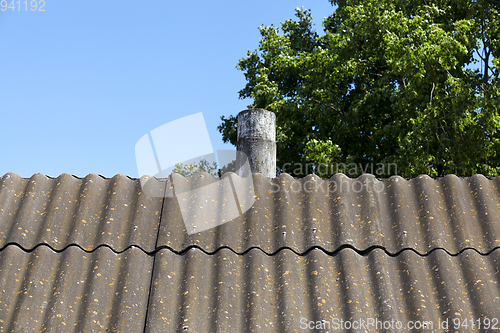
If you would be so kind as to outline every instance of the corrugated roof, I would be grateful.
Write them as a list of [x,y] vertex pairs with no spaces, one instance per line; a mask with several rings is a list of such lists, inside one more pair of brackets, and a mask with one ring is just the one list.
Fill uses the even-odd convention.
[[[81,179],[65,174],[55,179],[38,174],[26,180],[10,173],[0,179],[0,247],[13,242],[28,250],[41,243],[50,245],[53,249],[60,250],[72,243],[90,251],[100,245],[106,245],[119,252],[132,245],[140,247],[147,252],[155,251],[155,245],[168,247],[178,252],[195,245],[207,252],[213,252],[222,247],[228,247],[240,254],[256,246],[268,253],[273,253],[285,246],[301,254],[313,247],[319,247],[332,253],[347,245],[363,251],[377,245],[394,254],[409,247],[422,255],[435,248],[441,248],[452,254],[471,247],[485,254],[500,245],[500,205],[499,178],[489,179],[480,175],[462,179],[452,175],[436,180],[425,175],[408,181],[398,176],[381,181],[368,174],[353,180],[339,173],[330,179],[322,179],[312,175],[298,180],[286,174],[274,179],[269,179],[258,174],[253,174],[252,196],[255,200],[251,209],[229,222],[200,233],[188,234],[182,212],[200,216],[220,208],[225,202],[216,203],[208,209],[199,205],[199,194],[195,193],[185,199],[186,203],[180,208],[178,197],[152,197],[142,191],[140,180],[118,175],[108,180],[93,174]],[[178,193],[217,182],[216,178],[204,173],[190,178],[175,175],[171,181],[161,180],[154,186],[175,188]],[[161,222],[158,243],[156,237]],[[233,179],[240,178],[233,174]]]
[[142,192],[140,180],[118,175],[108,180],[93,173],[82,179],[66,174],[54,179],[37,173],[27,180],[9,172],[0,179],[0,248],[8,244],[17,244],[26,249],[31,249],[40,244],[46,244],[56,250],[61,250],[71,244],[77,245],[86,250],[92,250],[101,245],[107,245],[116,251],[122,251],[133,244],[148,252],[154,251],[163,198],[149,196]]
[[[201,233],[187,235],[180,209],[202,216],[206,208],[200,206],[196,198],[187,198],[187,205],[181,208],[175,198],[167,198],[164,204],[158,244],[181,252],[193,244],[210,253],[223,246],[230,248],[240,254],[255,246],[270,254],[284,247],[303,253],[314,246],[333,253],[346,244],[363,251],[372,247],[381,247],[393,254],[410,247],[422,255],[433,249],[441,248],[454,255],[465,248],[473,248],[484,254],[500,245],[500,207],[499,178],[489,179],[480,175],[462,179],[452,175],[437,180],[424,176],[409,180],[397,177],[379,181],[370,175],[364,175],[354,180],[339,174],[327,180],[312,175],[298,180],[286,174],[274,179],[269,179],[258,174],[253,174],[255,201],[251,209],[232,221]],[[180,187],[193,188],[206,186],[208,175],[204,174],[187,179],[179,176],[173,179],[174,188]]]
[[130,249],[119,255],[106,247],[101,247],[89,254],[74,245],[58,253],[46,246],[39,246],[31,252],[27,252],[15,245],[9,245],[0,252],[0,332],[141,332],[144,328],[152,270],[153,258],[137,248]]
[[[148,183],[149,188],[143,190],[144,179],[134,179],[121,175],[108,179],[92,174],[82,179],[65,174],[55,179],[38,174],[27,180],[9,172],[0,179],[0,331],[11,332],[271,332],[329,331],[302,329],[305,321],[328,325],[323,320],[357,320],[432,321],[434,325],[448,318],[451,330],[455,318],[485,321],[500,317],[500,208],[499,178],[447,176],[438,180],[423,176],[408,181],[398,176],[381,181],[367,174],[353,180],[340,174],[326,180],[311,175],[298,180],[286,174],[272,180],[255,173],[250,184],[230,173],[221,182],[205,173],[187,179],[178,175]],[[231,221],[202,232],[193,232],[185,217],[196,217],[199,229],[228,212],[243,213]],[[358,331],[387,331],[367,328]],[[476,327],[465,331],[485,331]],[[203,193],[190,190],[204,188]]]
[[[271,256],[267,255],[259,249],[253,249],[243,255],[238,255],[227,249],[222,249],[212,255],[207,255],[198,249],[192,249],[180,256],[168,250],[161,250],[157,256],[154,275],[154,288],[152,292],[146,332],[217,332],[301,332],[301,319],[317,322],[323,320],[331,322],[333,318],[351,321],[372,318],[382,322],[399,321],[405,325],[410,321],[432,321],[436,332],[438,322],[453,318],[500,318],[500,248],[486,256],[480,255],[474,250],[466,250],[456,256],[451,256],[442,250],[436,250],[423,257],[410,250],[405,250],[395,257],[389,256],[382,250],[376,249],[365,255],[360,255],[351,249],[344,249],[332,256],[317,248],[300,257],[286,248]],[[378,331],[372,326],[367,332]],[[468,328],[467,332],[481,331]]]

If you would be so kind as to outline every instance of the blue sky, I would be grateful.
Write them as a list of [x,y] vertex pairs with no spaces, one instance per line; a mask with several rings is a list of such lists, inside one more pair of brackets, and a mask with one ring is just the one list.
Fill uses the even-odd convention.
[[245,84],[243,73],[234,69],[239,59],[244,57],[249,49],[256,49],[259,41],[259,26],[279,23],[294,16],[296,6],[310,8],[318,31],[324,16],[332,14],[333,8],[327,0],[219,1],[215,3],[204,1],[88,1],[45,0],[44,12],[32,12],[28,2],[28,12],[22,3],[21,10],[0,11],[0,33],[2,37],[0,59],[1,141],[0,176],[11,171],[25,178],[39,172],[55,178],[63,172],[83,177],[92,172],[110,177],[118,173],[138,177],[135,155],[135,144],[143,135],[164,124],[199,112],[203,114],[214,149],[232,149],[232,145],[224,145],[220,134],[216,129],[222,115],[236,114],[252,102],[238,99],[238,92]]

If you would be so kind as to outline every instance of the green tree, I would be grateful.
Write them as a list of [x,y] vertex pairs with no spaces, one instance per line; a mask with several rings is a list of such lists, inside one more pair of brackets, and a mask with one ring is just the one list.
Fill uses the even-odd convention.
[[201,158],[198,162],[190,163],[184,163],[180,162],[175,164],[175,165],[172,169],[172,173],[176,173],[181,175],[185,177],[190,177],[200,172],[206,172],[215,177],[222,177],[222,175],[228,172],[236,173],[236,161],[231,161],[224,165],[219,168],[216,162],[211,163],[205,159]]
[[172,169],[172,173],[176,173],[181,175],[185,177],[189,177],[194,175],[200,172],[206,172],[215,177],[218,177],[220,172],[219,171],[216,162],[209,163],[206,159],[201,158],[197,163],[186,163],[188,164],[180,163],[176,163]]
[[[296,19],[281,23],[281,29],[273,25],[259,28],[262,36],[258,49],[239,61],[237,68],[243,71],[248,84],[239,92],[240,98],[253,98],[252,108],[264,108],[277,114],[278,168],[299,177],[317,171],[320,164],[385,165],[396,164],[398,174],[408,178],[424,174],[439,176],[451,173],[463,176],[479,173],[495,176],[500,172],[499,94],[500,48],[500,3],[495,0],[411,0],[375,0],[370,2],[357,0],[332,1],[338,7],[323,23],[325,33],[320,35],[313,30],[312,16],[308,10],[296,9]],[[236,117],[222,118],[219,128],[225,142],[236,144]],[[386,177],[397,171],[384,171],[377,176]],[[470,69],[479,60],[481,64],[481,70]],[[321,176],[330,176],[331,172],[322,172]]]

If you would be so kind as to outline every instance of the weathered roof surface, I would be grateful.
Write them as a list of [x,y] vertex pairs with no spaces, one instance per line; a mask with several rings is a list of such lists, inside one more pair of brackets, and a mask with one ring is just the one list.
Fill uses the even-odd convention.
[[[93,174],[81,179],[66,174],[54,179],[38,174],[27,180],[9,172],[0,179],[0,332],[276,332],[329,331],[304,329],[304,321],[358,320],[401,321],[405,326],[410,320],[433,321],[434,331],[445,331],[435,326],[447,318],[453,331],[453,318],[481,320],[483,329],[462,326],[456,331],[483,332],[486,317],[492,326],[495,318],[500,321],[500,178],[446,176],[440,180],[422,176],[409,181],[397,176],[383,181],[366,174],[354,180],[339,174],[325,181],[312,175],[299,180],[284,174],[272,180],[255,173],[249,184],[232,173],[219,181],[204,173],[187,179],[177,175],[149,183],[149,188],[143,190],[144,179],[134,179],[121,175],[108,179]],[[184,218],[195,217],[199,229],[228,210],[242,214],[231,221],[198,233]],[[385,331],[371,327],[357,331]]]
[[66,174],[54,179],[37,173],[27,180],[12,173],[9,173],[0,178],[0,249],[7,244],[17,244],[26,249],[31,249],[40,244],[46,244],[56,250],[61,250],[71,244],[77,245],[86,250],[92,250],[101,245],[107,245],[116,251],[122,251],[133,244],[149,252],[154,250],[163,199],[159,197],[152,197],[144,194],[139,180],[120,175],[107,179],[93,173],[82,179]]
[[[27,180],[11,173],[0,178],[0,248],[11,242],[29,250],[42,242],[59,251],[72,243],[90,251],[101,245],[107,245],[115,251],[121,251],[134,244],[149,253],[160,247],[168,247],[178,252],[195,245],[207,252],[213,252],[222,247],[228,247],[240,254],[255,246],[270,254],[284,247],[301,254],[313,247],[319,247],[333,253],[347,244],[361,251],[375,246],[381,247],[394,254],[408,247],[423,255],[433,249],[441,248],[452,254],[471,247],[485,254],[500,245],[500,178],[489,179],[480,175],[462,179],[452,175],[437,180],[424,176],[409,180],[398,177],[380,181],[367,174],[353,180],[339,173],[330,179],[322,179],[312,175],[298,180],[286,174],[272,180],[254,173],[251,190],[253,207],[232,221],[200,233],[188,234],[182,212],[203,216],[208,209],[200,204],[199,192],[185,198],[186,203],[181,207],[178,198],[170,195],[165,198],[149,196],[142,191],[140,180],[120,175],[107,179],[93,174],[81,179],[65,174],[55,179],[38,174]],[[206,173],[188,178],[176,175],[170,181],[160,180],[155,186],[162,190],[175,187],[177,194],[218,182]],[[216,202],[209,208],[213,212],[234,199],[224,196],[224,202]],[[155,241],[160,223],[159,238]]]
[[[454,255],[465,248],[473,248],[484,254],[500,245],[500,178],[489,179],[480,175],[467,178],[459,178],[452,175],[439,179],[423,176],[409,180],[398,177],[380,181],[369,175],[364,175],[354,180],[339,174],[327,180],[312,175],[298,180],[286,174],[272,180],[255,173],[253,190],[255,194],[254,206],[232,222],[223,224],[216,228],[191,235],[187,235],[178,201],[174,198],[167,198],[164,204],[158,244],[169,247],[177,251],[184,251],[188,246],[196,245],[208,252],[213,252],[222,246],[228,247],[240,254],[255,246],[270,254],[284,247],[303,253],[313,247],[320,247],[329,252],[334,252],[347,244],[359,250],[365,250],[375,246],[381,247],[394,254],[408,247],[423,255],[433,249],[441,248]],[[173,179],[174,188],[180,183],[192,183],[183,186],[190,188],[206,186],[208,175],[201,175],[186,179],[180,176]],[[188,204],[182,209],[201,216],[204,210],[195,199],[188,198]]]
[[138,248],[129,249],[118,255],[108,248],[101,247],[89,254],[75,246],[69,247],[60,253],[55,252],[47,246],[39,246],[31,252],[27,252],[15,245],[9,245],[0,252],[0,332],[142,332],[145,322],[153,259]]
[[[333,318],[348,320],[374,318],[380,321],[433,321],[436,329],[439,321],[448,318],[500,318],[500,248],[486,256],[480,255],[474,250],[466,250],[456,256],[451,256],[442,250],[436,250],[423,257],[410,250],[405,250],[395,257],[389,256],[382,250],[376,249],[364,256],[351,249],[344,249],[332,256],[317,248],[300,257],[286,248],[271,256],[267,255],[259,249],[253,249],[244,255],[238,255],[227,249],[222,249],[212,255],[207,255],[198,249],[192,249],[180,256],[168,250],[161,250],[157,256],[146,332],[182,332],[184,328],[190,332],[215,332],[219,329],[224,332],[301,332],[301,318],[311,321],[329,321]],[[367,332],[375,332],[373,326]]]

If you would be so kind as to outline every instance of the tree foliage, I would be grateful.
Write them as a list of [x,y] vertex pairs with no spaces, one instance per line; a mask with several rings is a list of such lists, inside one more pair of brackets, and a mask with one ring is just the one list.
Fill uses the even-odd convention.
[[189,163],[185,164],[180,162],[175,164],[175,165],[172,169],[172,173],[176,173],[181,175],[185,177],[190,177],[200,172],[206,172],[215,177],[219,176],[220,171],[217,166],[216,162],[211,163],[205,159],[201,158],[197,163]]
[[236,160],[229,161],[226,165],[221,165],[219,169],[217,162],[214,161],[210,163],[207,159],[203,159],[203,157],[196,162],[190,163],[184,163],[180,162],[175,164],[175,165],[172,169],[172,173],[176,173],[181,175],[185,177],[190,177],[195,175],[201,172],[205,172],[215,177],[222,177],[225,173],[230,172],[236,173]]
[[[262,36],[258,49],[239,61],[237,69],[243,71],[248,84],[239,92],[240,98],[253,98],[252,108],[264,108],[277,114],[277,130],[278,166],[280,170],[298,176],[317,171],[321,163],[337,163],[357,165],[396,164],[398,174],[408,178],[424,174],[439,176],[451,173],[462,176],[478,173],[495,176],[500,172],[499,96],[500,48],[500,3],[495,0],[410,0],[375,0],[370,2],[357,0],[331,0],[337,7],[333,14],[323,21],[324,35],[314,31],[311,13],[303,9],[296,9],[296,19],[282,22],[280,28],[273,25],[259,28]],[[236,144],[236,117],[223,118],[219,128],[225,141]],[[470,69],[479,60],[481,70]],[[394,173],[377,175],[386,178]],[[305,166],[298,172],[297,165]]]

